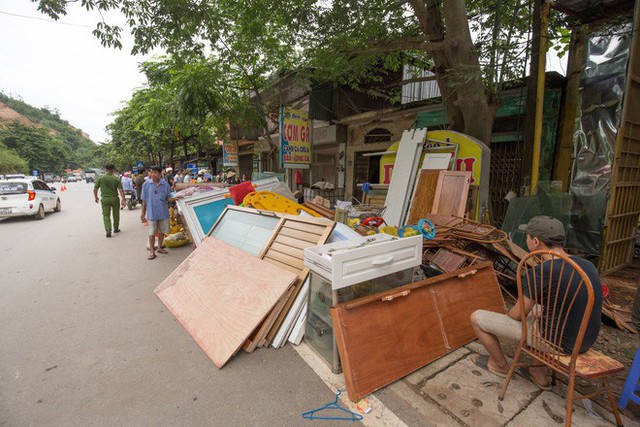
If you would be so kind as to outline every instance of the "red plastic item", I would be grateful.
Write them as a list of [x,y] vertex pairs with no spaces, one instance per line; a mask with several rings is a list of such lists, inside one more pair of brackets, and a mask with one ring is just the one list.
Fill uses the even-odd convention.
[[370,217],[365,219],[362,223],[362,225],[370,225],[375,227],[379,227],[386,222],[384,220],[382,217]]
[[256,190],[254,188],[250,181],[245,181],[245,182],[235,185],[229,188],[229,191],[236,205],[240,205],[243,201],[246,195]]
[[602,283],[603,298],[607,298],[609,294],[609,286],[604,283]]

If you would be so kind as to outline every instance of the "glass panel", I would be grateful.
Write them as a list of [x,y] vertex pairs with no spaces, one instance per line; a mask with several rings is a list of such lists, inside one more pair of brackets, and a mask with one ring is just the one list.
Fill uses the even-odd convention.
[[206,235],[224,211],[227,205],[234,204],[233,199],[229,198],[230,199],[223,199],[214,201],[194,207],[193,209],[195,214],[202,229],[204,235]]
[[244,211],[234,210],[227,210],[213,231],[211,235],[256,257],[261,251],[273,233],[280,219],[279,217],[267,216]]

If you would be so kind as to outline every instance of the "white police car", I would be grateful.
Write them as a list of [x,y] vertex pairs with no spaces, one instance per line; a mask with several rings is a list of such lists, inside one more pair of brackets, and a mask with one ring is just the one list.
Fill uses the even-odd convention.
[[32,178],[11,179],[0,181],[0,218],[18,216],[33,216],[37,219],[44,219],[46,211],[61,211],[61,205],[59,197],[55,192],[55,189],[48,186],[44,181],[31,177]]

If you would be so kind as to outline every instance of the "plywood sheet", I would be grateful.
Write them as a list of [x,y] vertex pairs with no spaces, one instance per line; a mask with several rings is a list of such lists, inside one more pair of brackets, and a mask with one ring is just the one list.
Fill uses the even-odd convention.
[[413,198],[408,218],[406,223],[412,225],[416,225],[421,218],[426,218],[427,214],[431,213],[440,171],[434,170],[422,170],[419,175],[418,182]]
[[504,303],[491,263],[487,262],[467,268],[341,304],[331,309],[332,318],[350,400],[355,401],[380,388],[414,371],[471,341],[474,337],[469,315],[477,309],[485,309],[504,313]]
[[214,363],[218,368],[222,368],[290,287],[296,279],[296,275],[255,257],[214,238],[208,238],[156,288],[155,293]]
[[465,215],[470,183],[472,172],[450,171],[440,171],[432,208],[432,212],[437,214],[461,217]]

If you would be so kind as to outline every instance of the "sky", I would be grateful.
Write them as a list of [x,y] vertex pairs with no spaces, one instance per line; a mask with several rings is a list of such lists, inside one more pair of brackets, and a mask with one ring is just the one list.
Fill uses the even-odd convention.
[[[119,23],[123,30],[123,50],[104,47],[91,33],[100,17],[97,11],[88,12],[80,7],[79,2],[68,4],[68,14],[56,22],[37,11],[37,4],[27,0],[0,0],[0,86],[0,91],[13,97],[20,97],[26,102],[37,107],[47,107],[58,110],[62,118],[90,135],[94,142],[104,142],[109,139],[105,128],[112,120],[111,113],[117,110],[145,80],[137,65],[152,56],[131,56],[132,38],[125,25],[121,24],[123,17],[117,12],[104,16],[109,24]],[[564,75],[566,59],[560,60],[552,53],[548,53],[547,70],[558,71]]]
[[[138,63],[150,57],[131,55],[131,36],[127,33],[123,41],[123,49],[119,50],[102,46],[97,38],[91,34],[100,18],[98,12],[88,12],[71,2],[68,7],[68,15],[59,20],[72,25],[57,23],[37,11],[37,5],[29,0],[0,0],[0,85],[0,90],[13,97],[19,96],[26,102],[37,107],[47,106],[51,109],[58,109],[62,118],[90,135],[94,142],[104,142],[108,138],[105,127],[112,120],[111,113],[119,108],[122,102],[128,100],[135,88],[141,86],[145,80],[138,68]],[[122,18],[117,15],[106,15],[107,22],[113,23]],[[22,15],[36,18],[32,19],[8,14]]]

